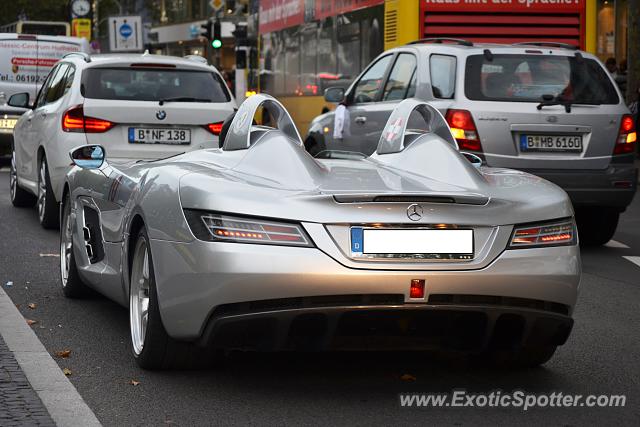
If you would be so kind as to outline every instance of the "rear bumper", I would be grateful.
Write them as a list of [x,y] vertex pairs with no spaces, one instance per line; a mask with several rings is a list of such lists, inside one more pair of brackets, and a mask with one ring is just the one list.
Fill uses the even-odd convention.
[[[475,270],[429,270],[428,265],[419,270],[370,270],[345,267],[318,249],[195,241],[185,243],[151,239],[151,244],[160,311],[164,325],[169,335],[176,339],[196,341],[219,333],[214,331],[204,332],[209,328],[215,329],[239,316],[245,319],[275,317],[290,318],[289,324],[300,314],[311,313],[331,317],[337,312],[353,312],[373,306],[373,311],[410,312],[422,317],[423,311],[451,310],[455,305],[473,312],[499,310],[513,314],[535,310],[546,315],[569,318],[577,299],[581,270],[579,246],[506,250],[488,266]],[[412,299],[409,294],[411,279],[424,279],[426,283],[424,299]]]
[[554,170],[530,169],[525,171],[551,181],[565,190],[568,194],[574,206],[600,206],[615,207],[624,210],[631,202],[637,189],[638,177],[638,170],[633,163],[622,163],[618,164],[612,163],[609,167],[603,170]]
[[488,348],[513,349],[543,345],[561,345],[565,343],[572,329],[573,321],[569,316],[556,313],[512,307],[500,307],[447,304],[424,304],[368,305],[317,307],[310,306],[297,308],[251,311],[252,302],[235,307],[221,306],[209,320],[199,344],[208,347],[230,349],[269,351],[294,350],[418,350],[441,349],[471,352],[479,352]]

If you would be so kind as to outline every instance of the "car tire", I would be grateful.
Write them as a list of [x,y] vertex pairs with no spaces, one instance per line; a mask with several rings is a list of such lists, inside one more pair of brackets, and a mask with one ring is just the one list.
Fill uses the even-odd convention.
[[63,295],[69,298],[76,298],[85,296],[87,289],[79,274],[75,260],[72,231],[73,224],[71,222],[71,203],[69,194],[66,194],[63,200],[60,235],[60,272]]
[[131,261],[129,311],[132,352],[139,367],[149,370],[172,369],[191,369],[207,367],[215,359],[213,351],[201,348],[191,343],[174,340],[167,333],[162,321],[159,307],[152,256],[149,245],[149,239],[144,226],[138,233],[135,243]]
[[38,177],[38,192],[37,203],[39,222],[46,229],[54,229],[59,227],[59,213],[58,208],[52,188],[46,159],[44,156],[40,163]]
[[576,220],[578,228],[580,241],[581,245],[586,246],[598,246],[606,244],[614,235],[618,224],[620,212],[614,208],[600,207],[586,208],[577,210],[576,215]]
[[495,367],[513,369],[529,369],[537,367],[549,361],[553,356],[557,348],[557,345],[541,345],[533,347],[525,347],[515,351],[496,351],[490,353],[490,358],[491,364]]
[[36,203],[36,197],[19,186],[17,178],[17,168],[15,156],[15,152],[12,152],[11,160],[10,173],[10,194],[12,205],[16,207],[33,207]]

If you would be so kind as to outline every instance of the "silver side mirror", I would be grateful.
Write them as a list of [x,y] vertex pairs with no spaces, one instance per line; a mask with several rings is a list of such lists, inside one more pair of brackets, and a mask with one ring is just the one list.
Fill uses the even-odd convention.
[[76,148],[70,151],[70,155],[71,159],[75,165],[84,169],[98,169],[103,165],[106,155],[104,148],[99,145],[84,145]]
[[30,97],[29,93],[25,92],[21,93],[17,93],[13,95],[9,98],[7,103],[9,106],[21,108],[29,108],[29,103]]
[[345,96],[345,89],[341,87],[331,87],[326,89],[324,93],[324,97],[325,101],[333,103],[339,103],[343,101]]

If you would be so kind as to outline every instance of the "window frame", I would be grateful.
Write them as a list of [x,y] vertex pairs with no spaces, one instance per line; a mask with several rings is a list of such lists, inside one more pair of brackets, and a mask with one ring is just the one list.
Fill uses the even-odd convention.
[[[431,92],[433,99],[440,100],[448,100],[455,99],[458,83],[458,56],[441,53],[431,53],[429,56],[429,65],[428,63],[429,71],[429,80],[431,88]],[[454,64],[453,68],[454,72],[453,79],[453,94],[449,97],[436,96],[434,89],[432,72],[431,63],[433,55],[434,56],[449,57],[454,59]]]
[[[62,62],[58,64],[56,73],[50,80],[47,90],[44,96],[44,105],[46,105],[57,102],[62,96],[61,92],[62,92],[61,88],[66,84],[66,78],[69,68],[70,63],[66,62]],[[57,87],[52,86],[51,84],[57,77],[60,72],[63,73],[59,82],[61,86]],[[52,97],[49,101],[49,94],[51,90],[55,90]]]
[[46,99],[46,94],[49,88],[49,84],[53,75],[57,72],[60,64],[56,64],[49,72],[38,92],[38,93],[34,102],[34,109],[40,108],[48,103],[42,101]]
[[[398,54],[397,52],[390,53],[381,55],[374,60],[369,65],[357,78],[352,85],[347,96],[347,105],[364,105],[379,102],[393,65]],[[390,61],[383,74],[381,79],[383,83],[381,84],[373,98],[372,101],[364,102],[354,102],[355,95],[358,85],[364,76],[379,62],[386,58],[390,58]]]
[[[379,95],[379,102],[398,102],[407,99],[407,95],[412,83],[414,76],[416,77],[416,90],[417,88],[417,80],[418,60],[417,56],[414,52],[408,51],[400,51],[395,53],[393,61],[385,76],[385,80],[382,86],[382,91]],[[415,64],[402,98],[398,99],[384,100],[383,97],[386,91],[386,87],[388,83],[395,66],[402,55],[410,55],[414,58]],[[414,94],[415,97],[415,91]]]

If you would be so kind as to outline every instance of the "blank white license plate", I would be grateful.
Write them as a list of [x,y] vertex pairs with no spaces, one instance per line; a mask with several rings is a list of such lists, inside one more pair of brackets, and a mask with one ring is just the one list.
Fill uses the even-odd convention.
[[351,231],[351,245],[352,253],[373,254],[446,254],[473,255],[473,230],[469,229],[372,229],[353,227]]
[[520,150],[523,151],[556,152],[560,151],[581,152],[583,148],[582,141],[582,136],[560,135],[520,135]]
[[14,128],[17,121],[17,119],[0,119],[0,128],[8,129],[12,129]]
[[128,128],[128,139],[130,143],[157,144],[189,144],[191,141],[191,132],[189,129],[167,128]]

